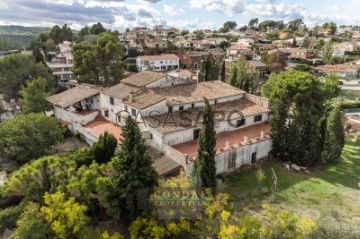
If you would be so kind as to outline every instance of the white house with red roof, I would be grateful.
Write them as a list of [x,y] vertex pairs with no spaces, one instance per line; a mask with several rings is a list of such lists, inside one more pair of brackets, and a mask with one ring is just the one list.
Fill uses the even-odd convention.
[[167,71],[179,69],[179,64],[180,58],[174,54],[163,54],[159,55],[149,55],[141,56],[137,57],[136,62],[137,67],[139,71],[149,70],[158,71]]
[[268,100],[257,96],[251,95],[224,82],[216,80],[198,83],[188,78],[181,78],[158,72],[144,71],[124,79],[117,85],[104,89],[80,86],[54,96],[49,97],[48,101],[53,104],[55,117],[62,121],[66,121],[68,125],[81,134],[90,143],[96,142],[100,135],[107,131],[115,136],[121,145],[121,134],[125,121],[125,117],[131,116],[135,119],[149,148],[158,151],[154,155],[162,156],[159,165],[165,165],[170,162],[171,166],[166,171],[171,171],[181,166],[190,176],[194,162],[197,160],[198,140],[202,126],[202,113],[206,97],[214,111],[216,138],[216,162],[218,174],[232,171],[245,164],[252,164],[268,155],[272,146],[272,141],[269,135],[270,129],[268,122],[270,112]]

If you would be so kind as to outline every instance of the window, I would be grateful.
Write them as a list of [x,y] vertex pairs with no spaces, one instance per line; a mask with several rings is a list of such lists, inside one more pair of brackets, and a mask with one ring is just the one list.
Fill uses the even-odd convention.
[[195,104],[192,104],[191,107],[193,110],[195,108]]
[[215,99],[214,103],[216,106],[217,102],[217,99]]
[[242,119],[238,120],[237,119],[236,126],[236,127],[240,127],[245,125],[245,118]]
[[104,115],[107,119],[109,116],[109,111],[107,110],[104,111]]
[[110,97],[110,104],[113,105],[114,105],[114,98],[112,97]]
[[262,121],[262,115],[258,115],[254,117],[254,122],[258,122]]
[[153,140],[153,135],[154,134],[150,133],[150,140]]
[[171,106],[168,107],[168,112],[172,112],[173,111],[173,107]]
[[179,111],[180,111],[184,110],[184,106],[179,106]]
[[136,116],[136,110],[134,109],[131,110],[133,116]]
[[200,134],[200,129],[194,129],[193,132],[193,137],[194,139],[198,139]]
[[255,151],[253,154],[252,152],[251,159],[251,164],[255,163],[256,161],[256,159],[257,155]]

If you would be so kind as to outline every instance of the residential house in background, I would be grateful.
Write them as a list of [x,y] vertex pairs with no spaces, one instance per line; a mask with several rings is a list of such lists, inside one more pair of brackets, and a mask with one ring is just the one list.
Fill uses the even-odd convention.
[[166,71],[179,69],[180,58],[174,54],[162,54],[160,55],[155,55],[141,56],[137,57],[136,62],[137,67],[139,71],[147,70],[160,71]]
[[315,50],[311,49],[303,48],[290,48],[290,58],[301,59],[306,59],[304,60],[313,59],[316,55],[316,54]]
[[247,47],[245,47],[238,45],[231,45],[226,51],[226,55],[228,59],[235,60],[242,56],[244,56],[248,58],[252,59],[253,55],[255,54],[252,50]]
[[248,61],[249,66],[253,68],[253,70],[257,71],[261,75],[263,75],[267,73],[268,72],[268,68],[267,64],[264,63],[260,61],[259,61],[252,60]]
[[200,65],[201,61],[209,59],[211,56],[210,52],[191,51],[185,51],[178,54],[178,55],[182,64],[186,65],[187,67],[194,68],[198,68]]
[[357,44],[356,42],[341,42],[343,43],[339,43],[333,44],[333,50],[334,48],[333,56],[344,57],[347,51],[348,52],[352,52],[356,51],[360,48]]
[[[327,75],[332,73],[337,75],[340,79],[338,80],[344,84],[353,84],[357,85],[359,84],[360,70],[360,65],[336,64],[338,65],[322,65],[315,67],[314,68],[314,72],[322,74]],[[348,81],[350,80],[355,80],[352,82]],[[344,82],[343,81],[343,80],[348,80]]]
[[52,71],[54,75],[58,76],[59,83],[64,84],[68,83],[73,80],[76,84],[76,77],[72,71],[73,65],[72,47],[72,42],[64,41],[64,42],[58,45],[59,51],[59,52],[56,56],[51,59],[51,62],[46,62],[48,66]]

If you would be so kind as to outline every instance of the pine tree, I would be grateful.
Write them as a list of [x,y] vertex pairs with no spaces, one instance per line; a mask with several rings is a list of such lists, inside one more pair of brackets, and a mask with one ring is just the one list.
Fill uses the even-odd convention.
[[205,99],[205,105],[203,117],[203,126],[200,134],[199,143],[198,156],[195,162],[193,172],[193,176],[195,180],[196,185],[202,189],[209,188],[216,188],[216,163],[215,159],[216,153],[215,149],[216,143],[216,133],[214,129],[214,115],[212,110],[207,99]]
[[138,214],[137,203],[136,198],[137,190],[143,188],[151,188],[157,185],[158,175],[152,165],[152,160],[146,150],[146,144],[134,119],[129,116],[125,121],[126,125],[122,128],[123,134],[123,138],[122,145],[115,164],[116,174],[114,178],[114,182],[116,189],[117,204],[120,208],[120,215],[127,219],[134,219]]
[[324,142],[324,146],[322,154],[322,158],[323,162],[330,163],[336,162],[340,158],[345,141],[344,140],[345,135],[344,134],[342,118],[343,116],[338,106],[333,109],[330,112],[326,122],[326,129]]
[[32,81],[27,83],[26,85],[19,93],[21,97],[20,101],[22,104],[22,108],[25,113],[41,113],[47,108],[48,104],[46,101],[46,98],[51,95],[50,94],[46,92],[46,89],[47,83],[46,79],[40,77]]
[[91,156],[93,156],[97,163],[106,163],[111,160],[115,153],[116,148],[118,144],[117,140],[113,135],[108,133],[109,132],[105,132],[104,135],[101,135],[98,141],[91,147],[90,152],[89,152]]

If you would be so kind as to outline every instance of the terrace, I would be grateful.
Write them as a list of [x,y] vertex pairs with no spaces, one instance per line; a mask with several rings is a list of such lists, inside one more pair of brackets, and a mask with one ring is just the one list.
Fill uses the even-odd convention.
[[[228,148],[231,147],[235,148],[242,147],[243,145],[255,143],[265,140],[269,139],[270,127],[267,123],[263,123],[233,131],[224,132],[216,135],[216,154],[220,154]],[[198,140],[193,140],[186,143],[181,144],[173,146],[172,147],[182,154],[190,157],[194,160],[196,158],[198,149]]]

